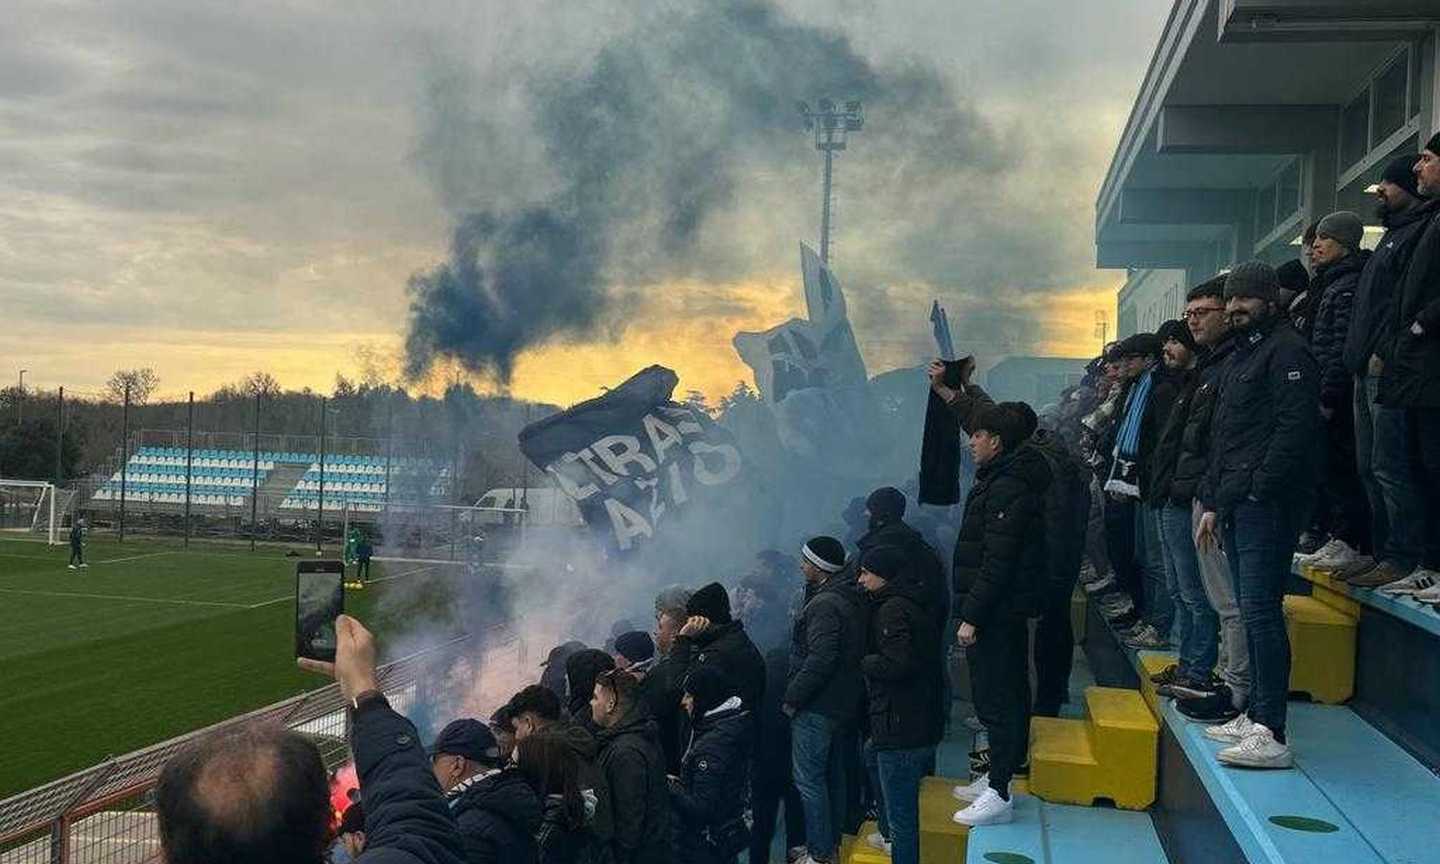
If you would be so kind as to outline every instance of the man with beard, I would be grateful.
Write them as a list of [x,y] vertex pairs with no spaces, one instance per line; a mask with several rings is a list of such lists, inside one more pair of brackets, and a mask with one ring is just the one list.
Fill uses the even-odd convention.
[[1354,376],[1354,428],[1357,468],[1370,504],[1372,544],[1378,566],[1352,581],[1358,586],[1384,586],[1383,593],[1413,593],[1428,586],[1408,577],[1421,559],[1421,522],[1415,515],[1423,512],[1423,503],[1413,475],[1405,410],[1376,402],[1384,362],[1379,353],[1393,340],[1389,331],[1397,290],[1422,232],[1440,203],[1420,197],[1413,167],[1417,157],[1405,155],[1390,161],[1373,190],[1377,198],[1376,212],[1386,229],[1357,283],[1351,322],[1342,352],[1346,370]]
[[1364,228],[1358,216],[1346,210],[1326,215],[1318,224],[1311,255],[1317,269],[1310,290],[1319,298],[1310,339],[1320,372],[1320,411],[1325,421],[1326,441],[1323,478],[1318,516],[1330,540],[1306,562],[1349,578],[1373,568],[1375,560],[1365,552],[1369,547],[1369,519],[1355,461],[1355,436],[1352,415],[1352,379],[1343,361],[1343,347],[1350,325],[1355,290],[1369,253],[1360,249]]
[[[1424,500],[1423,534],[1425,541],[1420,568],[1413,575],[1433,583],[1415,595],[1422,602],[1440,603],[1440,551],[1440,219],[1430,215],[1395,297],[1378,400],[1384,405],[1406,410],[1413,450],[1418,457],[1415,467]],[[1440,132],[1429,140],[1414,166],[1420,194],[1440,198]]]
[[1206,735],[1228,745],[1217,757],[1226,764],[1256,768],[1289,768],[1294,761],[1284,733],[1290,668],[1290,649],[1283,613],[1283,597],[1301,524],[1313,501],[1319,422],[1319,378],[1317,364],[1303,340],[1277,311],[1278,287],[1274,269],[1264,262],[1252,261],[1236,266],[1227,277],[1225,295],[1237,342],[1212,423],[1214,446],[1200,496],[1205,508],[1196,530],[1196,546],[1222,541],[1234,579],[1249,646],[1253,686],[1247,712],[1224,724],[1206,728]]

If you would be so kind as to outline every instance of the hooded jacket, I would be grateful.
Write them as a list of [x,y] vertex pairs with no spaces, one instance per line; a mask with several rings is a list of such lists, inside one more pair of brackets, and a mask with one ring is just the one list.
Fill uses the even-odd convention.
[[1344,342],[1343,359],[1346,367],[1352,374],[1361,375],[1367,374],[1370,357],[1380,353],[1393,337],[1390,331],[1397,291],[1428,220],[1440,209],[1440,201],[1426,200],[1399,215],[1386,215],[1384,223],[1386,230],[1366,264],[1356,287],[1350,325]]
[[682,759],[679,783],[669,785],[670,799],[675,817],[676,861],[686,864],[720,864],[707,842],[707,833],[742,815],[749,802],[749,781],[754,739],[750,714],[739,697],[732,697],[693,722],[690,742]]
[[901,578],[888,581],[885,587],[868,596],[873,608],[866,645],[860,666],[866,685],[871,746],[876,749],[904,749],[933,746],[943,737],[943,719],[940,707],[943,689],[938,686],[942,663],[938,632],[942,622],[934,612],[925,608],[926,599],[924,586],[916,581]]
[[837,720],[848,722],[853,720],[863,692],[859,663],[864,651],[867,610],[854,581],[837,572],[816,588],[807,588],[807,601],[793,625],[788,679],[783,703],[801,711],[812,711]]
[[1307,345],[1282,316],[1276,316],[1261,325],[1235,334],[1235,346],[1221,385],[1210,428],[1211,441],[1207,471],[1198,496],[1208,511],[1228,511],[1246,499],[1305,506],[1313,496],[1318,474],[1316,461],[1320,432],[1318,366]]
[[731,621],[723,624],[713,624],[701,633],[677,636],[672,652],[678,662],[687,672],[702,663],[720,663],[740,689],[741,700],[748,706],[759,706],[764,699],[766,675],[764,658],[746,633],[741,622]]
[[1043,499],[1052,479],[1050,469],[1037,449],[1023,445],[1011,453],[1005,453],[980,468],[966,504],[955,550],[953,575],[955,596],[953,617],[981,628],[998,615],[1023,618],[1037,615],[1046,575],[1046,527],[1043,520]]
[[[1381,352],[1386,364],[1381,378],[1379,396],[1383,405],[1414,408],[1440,408],[1440,208],[1431,211],[1397,292],[1388,330],[1389,348]],[[1420,324],[1424,331],[1423,336],[1412,333],[1412,324]]]
[[658,744],[656,724],[643,706],[636,705],[615,726],[602,729],[597,737],[600,748],[597,763],[600,774],[595,831],[603,859],[608,864],[665,864],[671,857],[671,821],[663,754]]
[[1350,397],[1352,376],[1344,361],[1344,348],[1351,322],[1356,290],[1370,253],[1363,251],[1317,269],[1311,289],[1319,298],[1311,339],[1311,343],[1320,372],[1320,405],[1333,410],[1338,409]]
[[527,779],[515,768],[505,768],[481,778],[457,794],[451,794],[448,801],[458,826],[464,847],[467,864],[507,864],[512,861],[531,861],[536,853],[534,837],[540,825],[542,809],[540,800]]

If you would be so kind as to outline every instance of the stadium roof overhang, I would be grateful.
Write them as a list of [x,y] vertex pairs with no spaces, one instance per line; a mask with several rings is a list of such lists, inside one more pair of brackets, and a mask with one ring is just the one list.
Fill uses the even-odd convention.
[[1096,202],[1097,265],[1101,267],[1190,267],[1251,217],[1255,192],[1297,156],[1335,145],[1341,106],[1355,95],[1356,86],[1405,43],[1433,32],[1440,20],[1436,0],[1175,0]]

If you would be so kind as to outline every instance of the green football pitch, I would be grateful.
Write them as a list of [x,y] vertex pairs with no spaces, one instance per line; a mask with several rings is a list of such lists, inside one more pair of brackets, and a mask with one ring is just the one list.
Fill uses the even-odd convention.
[[[0,760],[0,799],[101,761],[324,685],[326,680],[297,670],[294,660],[294,573],[297,560],[279,546],[251,551],[246,546],[192,543],[188,550],[176,539],[96,539],[86,544],[87,569],[67,570],[68,547],[0,538],[0,740],[5,742]],[[395,633],[416,616],[443,614],[456,571],[452,566],[418,562],[373,562],[369,589],[347,592],[346,608],[378,633],[383,658],[386,633]],[[314,557],[313,548],[295,548],[303,556]]]

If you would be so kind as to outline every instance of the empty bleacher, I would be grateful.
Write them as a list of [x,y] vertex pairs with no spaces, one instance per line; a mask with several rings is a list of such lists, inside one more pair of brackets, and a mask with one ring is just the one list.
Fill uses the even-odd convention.
[[[140,447],[123,467],[104,480],[92,496],[94,502],[116,502],[123,496],[130,503],[160,505],[183,505],[186,500],[188,469],[190,504],[197,507],[238,508],[248,506],[255,491],[278,493],[280,510],[317,510],[320,501],[321,467],[317,453],[261,450],[258,454],[240,450],[196,449],[188,455],[184,448]],[[401,457],[390,459],[388,471],[386,456],[326,454],[324,462],[324,497],[327,511],[347,506],[358,511],[379,512],[393,494],[409,499],[444,495],[448,487],[449,468],[438,468],[429,460]],[[266,485],[273,475],[284,488],[266,490]],[[293,482],[285,481],[303,470]]]

